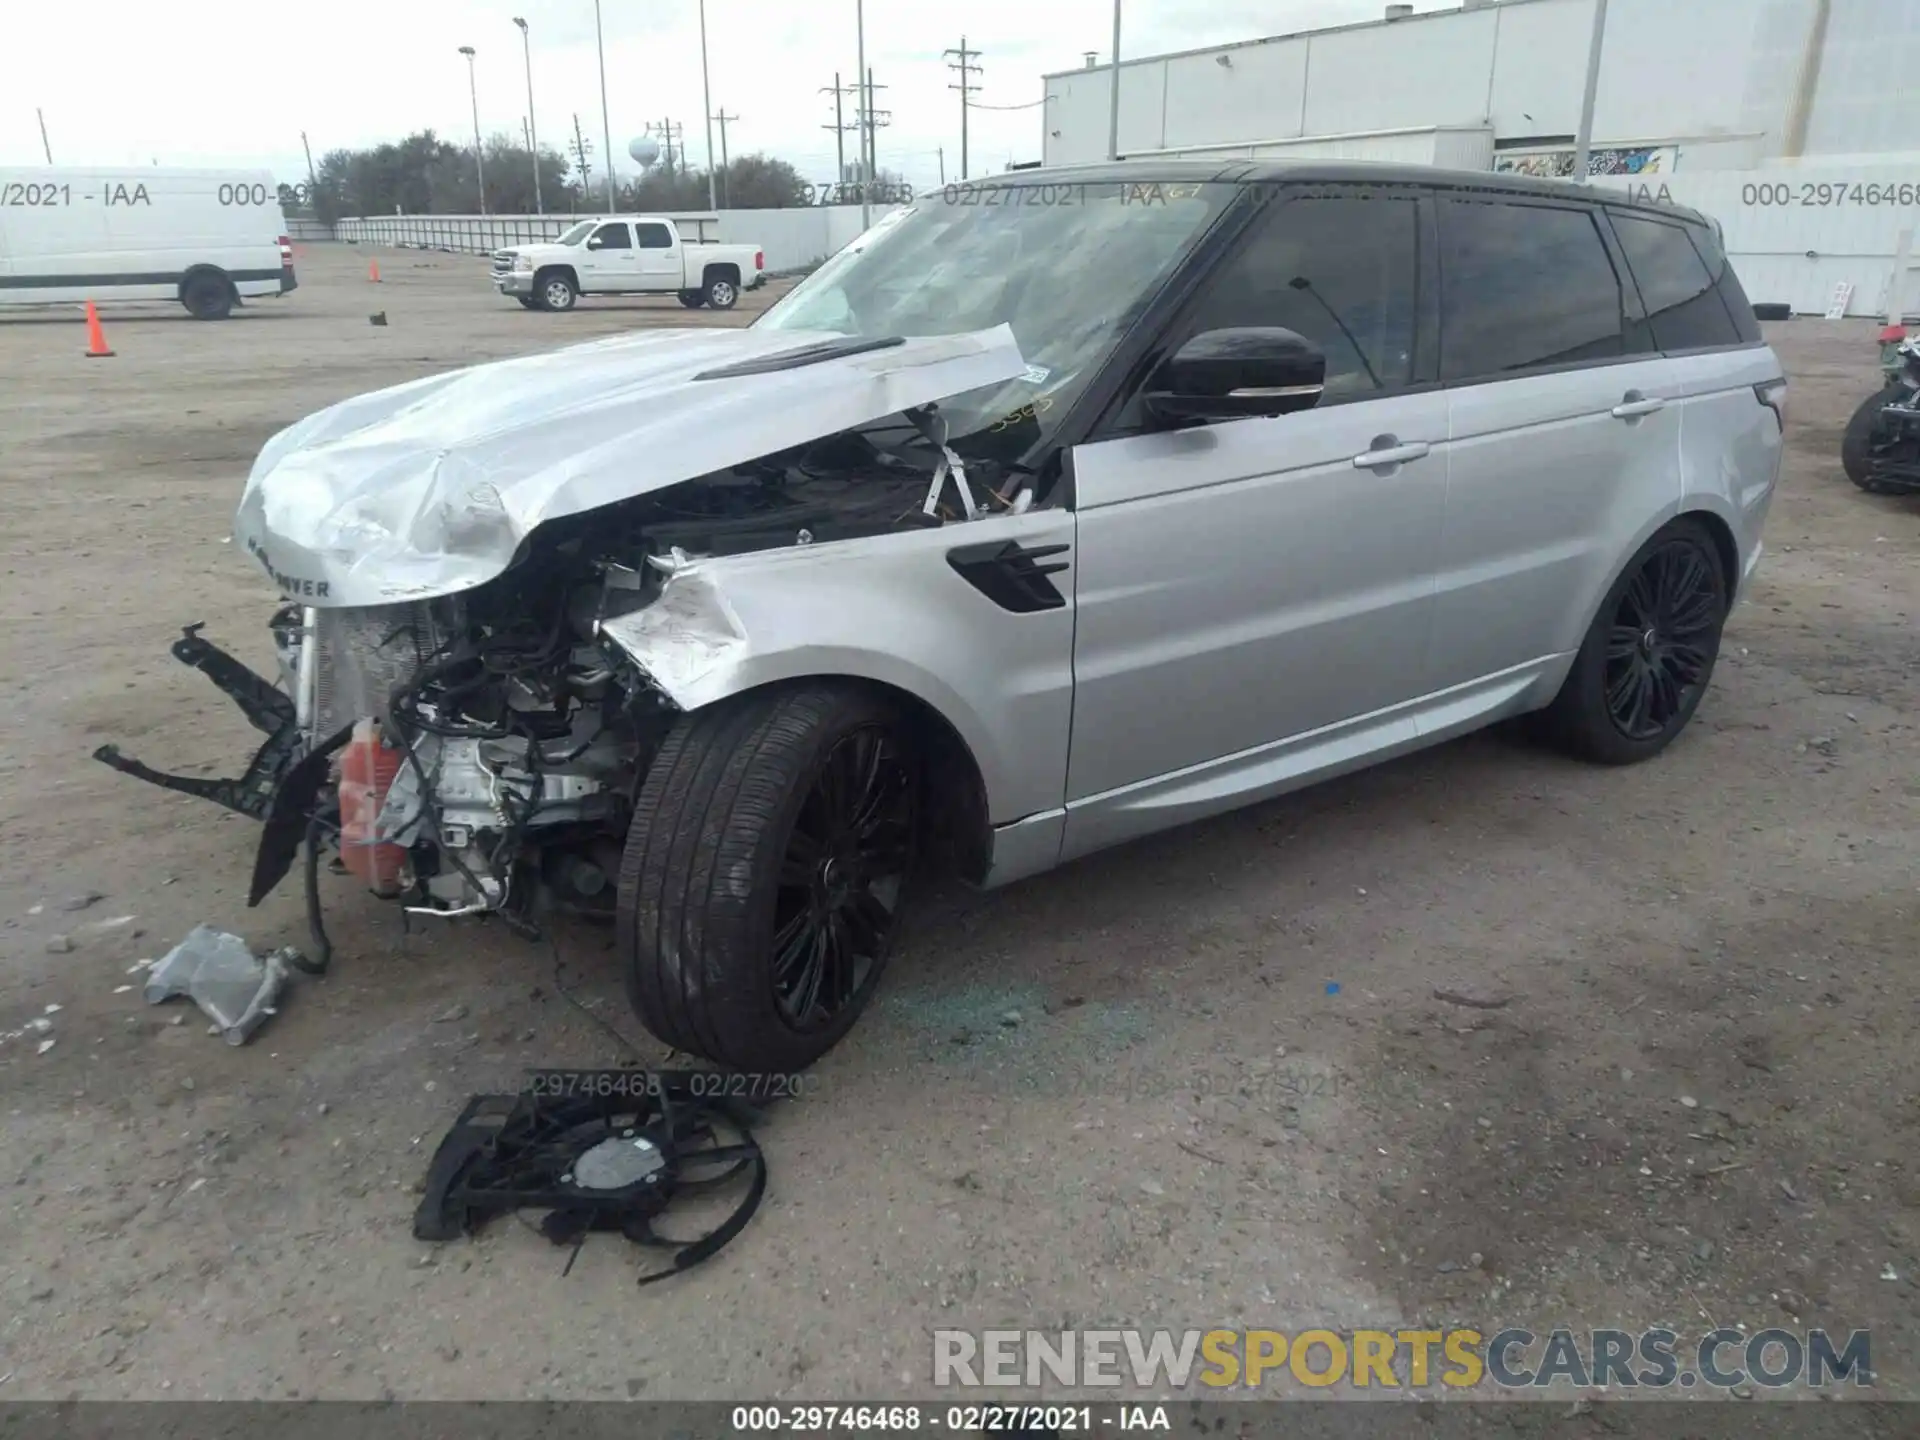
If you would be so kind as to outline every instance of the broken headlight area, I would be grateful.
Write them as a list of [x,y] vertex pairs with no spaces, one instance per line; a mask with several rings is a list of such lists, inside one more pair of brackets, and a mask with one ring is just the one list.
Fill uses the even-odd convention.
[[[104,747],[97,757],[142,779],[219,801],[265,822],[249,900],[256,905],[305,856],[306,897],[319,965],[328,957],[317,884],[323,867],[354,876],[369,890],[427,915],[497,914],[531,933],[540,901],[609,917],[635,795],[678,710],[657,678],[685,655],[649,661],[644,645],[618,641],[608,626],[651,607],[697,559],[857,539],[1028,508],[1028,475],[987,461],[964,462],[947,444],[930,406],[703,477],[539,526],[504,573],[473,589],[432,599],[369,607],[283,607],[271,620],[281,684],[271,684],[189,632],[174,652],[210,675],[269,737],[243,778],[216,782],[161,774]],[[691,626],[673,626],[682,649],[721,642]]]

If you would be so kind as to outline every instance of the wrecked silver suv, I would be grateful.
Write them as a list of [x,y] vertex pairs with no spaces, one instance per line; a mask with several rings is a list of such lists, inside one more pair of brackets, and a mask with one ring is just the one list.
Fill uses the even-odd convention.
[[282,683],[262,681],[189,630],[174,651],[230,692],[266,737],[245,776],[226,782],[161,775],[105,747],[108,764],[261,818],[254,904],[302,859],[317,937],[320,869],[330,860],[419,915],[494,915],[532,934],[556,905],[613,917],[636,1012],[672,1045],[739,1068],[799,1068],[839,1040],[875,991],[911,879],[936,861],[985,886],[1538,708],[1579,752],[1613,763],[1654,755],[1686,725],[1707,684],[1727,607],[1754,563],[1780,457],[1780,376],[1705,220],[1580,187],[1418,168],[1138,162],[949,187],[882,221],[745,329],[647,330],[408,383],[328,408],[271,439],[248,478],[235,534],[287,599],[272,621]]

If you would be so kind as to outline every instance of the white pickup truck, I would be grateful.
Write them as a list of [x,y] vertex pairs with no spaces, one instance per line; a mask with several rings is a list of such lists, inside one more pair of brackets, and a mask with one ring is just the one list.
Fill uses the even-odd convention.
[[499,293],[515,297],[526,309],[571,310],[580,295],[673,293],[689,308],[731,309],[743,289],[755,289],[765,280],[764,252],[754,245],[683,240],[675,221],[659,216],[628,215],[582,220],[551,241],[535,242],[497,251],[492,254],[492,280]]

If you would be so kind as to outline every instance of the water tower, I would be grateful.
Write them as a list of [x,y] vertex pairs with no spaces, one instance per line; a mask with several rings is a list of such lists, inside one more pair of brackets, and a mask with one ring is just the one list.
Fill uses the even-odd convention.
[[650,168],[660,156],[660,146],[657,140],[649,136],[643,136],[629,140],[628,151],[631,158],[644,169]]

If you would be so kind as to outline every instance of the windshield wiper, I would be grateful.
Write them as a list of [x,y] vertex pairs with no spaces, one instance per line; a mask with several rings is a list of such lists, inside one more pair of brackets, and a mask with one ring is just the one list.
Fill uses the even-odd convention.
[[696,381],[724,378],[737,378],[788,370],[825,361],[904,345],[904,335],[878,338],[862,338],[854,337],[818,342],[773,355],[739,362],[698,373],[692,378]]

